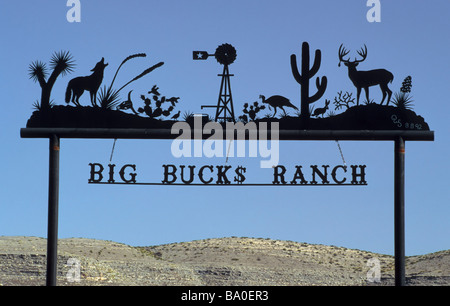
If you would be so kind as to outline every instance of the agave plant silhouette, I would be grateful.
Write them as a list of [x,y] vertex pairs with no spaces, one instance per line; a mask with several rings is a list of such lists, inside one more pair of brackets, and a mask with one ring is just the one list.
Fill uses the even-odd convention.
[[35,61],[30,64],[29,69],[29,75],[32,80],[39,83],[42,89],[40,105],[39,106],[39,102],[35,102],[35,107],[42,111],[48,110],[53,106],[50,102],[51,91],[55,82],[59,75],[63,76],[68,73],[72,72],[75,65],[73,59],[72,55],[67,51],[61,51],[53,53],[49,67],[53,70],[47,80],[48,72],[46,64],[40,61]]
[[106,109],[112,109],[116,107],[120,101],[119,92],[128,85],[133,82],[141,78],[155,69],[163,65],[165,63],[161,62],[147,69],[139,75],[121,87],[117,90],[113,89],[114,83],[119,71],[124,64],[128,61],[135,58],[142,57],[146,57],[146,53],[139,53],[131,55],[124,59],[117,69],[113,79],[109,87],[105,86],[100,90],[99,97],[100,104],[101,108]]
[[400,109],[405,110],[412,110],[414,105],[413,102],[412,96],[405,92],[399,92],[401,93],[396,92],[395,94],[394,92],[393,104]]

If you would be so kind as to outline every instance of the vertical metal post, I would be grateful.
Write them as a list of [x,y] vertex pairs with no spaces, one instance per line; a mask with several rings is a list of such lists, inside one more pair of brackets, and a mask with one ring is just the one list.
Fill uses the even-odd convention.
[[47,275],[46,282],[47,286],[56,286],[57,264],[57,254],[58,232],[58,216],[59,194],[59,163],[60,141],[59,137],[56,135],[52,135],[49,140],[49,182],[48,205],[48,224],[47,247]]
[[395,141],[395,150],[394,169],[395,173],[394,201],[394,224],[395,254],[395,286],[405,286],[406,282],[405,281],[405,142],[402,137],[398,137]]

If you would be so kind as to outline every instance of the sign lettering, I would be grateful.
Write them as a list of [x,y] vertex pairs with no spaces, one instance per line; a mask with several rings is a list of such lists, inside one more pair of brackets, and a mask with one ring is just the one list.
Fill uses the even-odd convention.
[[[90,176],[88,182],[91,184],[119,184],[152,185],[184,185],[199,186],[203,185],[224,186],[231,185],[235,186],[239,185],[264,186],[311,186],[318,185],[322,186],[331,185],[339,185],[364,186],[368,185],[366,178],[366,165],[351,165],[348,167],[345,165],[337,165],[333,167],[329,165],[310,165],[308,168],[301,165],[295,165],[292,169],[288,169],[284,166],[280,165],[273,167],[266,183],[243,183],[247,180],[248,168],[241,166],[234,167],[229,165],[205,165],[201,166],[189,165],[162,165],[162,179],[158,182],[147,182],[137,181],[138,173],[138,167],[134,164],[126,164],[120,168],[118,177],[116,177],[116,164],[110,164],[106,167],[99,163],[90,163]],[[108,175],[103,174],[105,169],[109,169]]]

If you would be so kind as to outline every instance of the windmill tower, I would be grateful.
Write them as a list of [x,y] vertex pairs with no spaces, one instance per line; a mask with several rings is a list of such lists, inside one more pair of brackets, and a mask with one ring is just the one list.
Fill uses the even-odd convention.
[[231,90],[230,77],[235,75],[229,73],[229,69],[228,66],[234,62],[236,58],[236,49],[232,45],[228,44],[221,44],[216,50],[214,54],[209,54],[205,51],[193,51],[193,60],[206,60],[210,56],[214,56],[219,63],[223,65],[223,73],[218,75],[222,77],[221,82],[220,90],[217,105],[202,105],[201,108],[216,108],[216,112],[215,119],[216,122],[221,121],[230,121],[235,122],[233,102]]

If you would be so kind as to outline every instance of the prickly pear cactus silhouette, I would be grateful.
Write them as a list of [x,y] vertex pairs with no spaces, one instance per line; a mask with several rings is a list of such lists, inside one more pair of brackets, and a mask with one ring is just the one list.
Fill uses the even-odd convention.
[[[249,117],[251,121],[255,121],[256,120],[256,116],[260,111],[265,109],[265,106],[263,105],[259,106],[258,102],[254,101],[253,105],[248,106],[250,105],[247,103],[244,104],[243,114],[248,114],[238,117],[245,122],[247,124]],[[249,106],[249,109],[246,108],[248,108]]]
[[301,112],[300,117],[306,125],[307,121],[310,117],[309,105],[315,102],[322,97],[326,89],[327,85],[327,79],[324,75],[321,80],[317,76],[316,82],[316,86],[318,91],[312,96],[309,95],[309,82],[319,70],[321,62],[321,51],[316,49],[315,53],[314,64],[310,69],[310,62],[309,45],[307,42],[303,42],[302,47],[302,54],[301,75],[299,72],[297,65],[297,59],[295,54],[291,54],[291,66],[293,75],[295,79],[301,86]]

